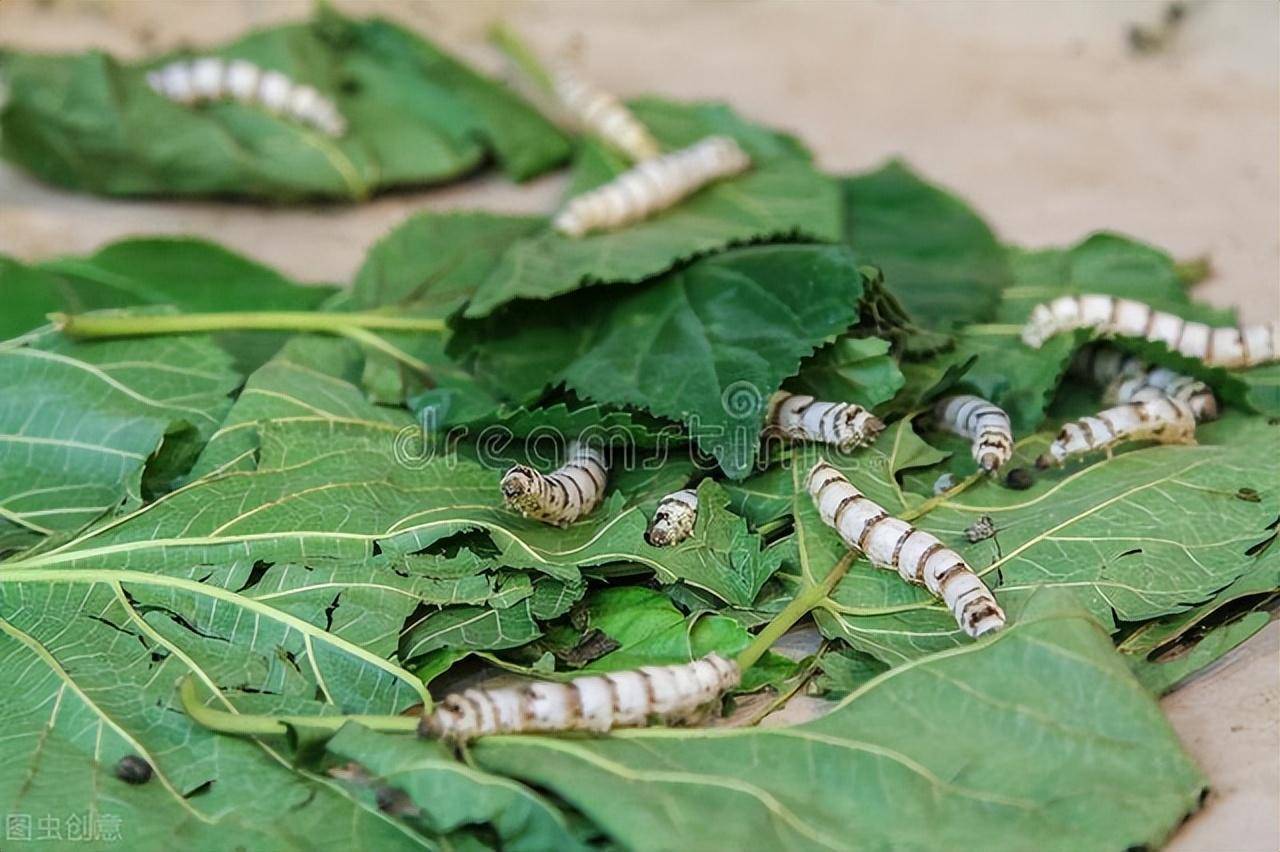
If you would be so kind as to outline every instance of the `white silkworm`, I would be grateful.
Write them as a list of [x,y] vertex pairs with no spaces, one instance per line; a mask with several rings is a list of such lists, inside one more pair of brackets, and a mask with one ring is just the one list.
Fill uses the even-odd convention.
[[1089,328],[1102,335],[1135,337],[1161,343],[1187,357],[1200,360],[1207,365],[1234,368],[1253,366],[1280,359],[1280,324],[1273,322],[1237,327],[1213,327],[1158,310],[1144,303],[1107,295],[1062,296],[1034,308],[1022,332],[1022,339],[1029,346],[1039,349],[1049,337],[1078,328]]
[[652,159],[660,154],[659,144],[649,131],[617,97],[596,88],[567,67],[562,66],[555,71],[552,82],[555,95],[574,118],[584,127],[595,133],[636,162]]
[[985,472],[993,473],[1012,458],[1014,443],[1010,419],[1003,410],[984,399],[973,395],[958,395],[941,399],[935,406],[934,417],[939,426],[959,436],[970,439],[972,443],[971,451],[974,459]]
[[1219,413],[1218,404],[1214,393],[1205,383],[1167,368],[1151,366],[1138,357],[1108,347],[1085,346],[1076,353],[1071,366],[1072,374],[1104,386],[1103,401],[1112,405],[1132,402],[1137,394],[1144,389],[1154,389],[1174,399],[1182,400],[1189,405],[1198,423],[1216,419]]
[[664,496],[657,506],[645,535],[647,542],[656,547],[664,547],[677,544],[685,540],[691,534],[697,520],[698,502],[697,491],[693,489],[684,489]]
[[228,61],[217,57],[204,57],[186,61],[176,61],[146,74],[147,83],[155,92],[172,101],[185,105],[228,99],[241,104],[259,106],[274,114],[284,116],[334,137],[342,136],[346,131],[347,124],[334,103],[313,87],[297,83],[278,71],[264,70],[252,63],[241,59]]
[[463,742],[483,735],[540,732],[584,731],[604,733],[616,728],[645,725],[655,718],[667,723],[686,722],[739,683],[741,674],[737,664],[714,653],[683,665],[654,666],[575,678],[567,683],[535,682],[516,687],[487,690],[471,689],[445,697],[419,724],[420,736]]
[[1002,628],[1006,617],[990,590],[958,553],[948,548],[934,536],[890,514],[859,491],[843,474],[826,462],[818,462],[808,473],[807,487],[824,522],[833,527],[847,546],[866,555],[870,562],[878,567],[896,570],[906,582],[922,585],[945,603],[964,632],[974,638]]
[[1161,443],[1195,444],[1195,416],[1188,402],[1170,398],[1151,387],[1134,393],[1134,401],[1108,409],[1065,425],[1046,453],[1037,460],[1037,467],[1044,468],[1062,464],[1067,458],[1097,450],[1105,450],[1110,457],[1112,447],[1123,441],[1152,440]]
[[575,441],[568,446],[568,462],[554,472],[545,475],[525,465],[516,465],[506,472],[501,481],[501,490],[507,504],[524,515],[547,523],[565,526],[591,512],[603,499],[607,482],[607,465],[602,451],[594,446]]
[[853,403],[834,403],[817,401],[811,396],[779,391],[770,400],[766,431],[772,430],[790,439],[824,443],[847,451],[872,444],[886,425],[866,409]]
[[713,181],[742,172],[750,166],[750,158],[733,139],[722,136],[711,136],[683,149],[644,161],[605,184],[571,199],[553,221],[555,230],[572,237],[580,237],[591,231],[623,227],[645,219],[670,207]]

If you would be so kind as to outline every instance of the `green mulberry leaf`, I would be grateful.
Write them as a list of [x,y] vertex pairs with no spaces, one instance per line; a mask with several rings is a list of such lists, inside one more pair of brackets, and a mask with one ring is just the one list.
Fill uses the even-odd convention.
[[[686,146],[709,134],[734,137],[753,158],[753,168],[740,176],[709,186],[664,213],[617,231],[572,238],[550,230],[517,241],[504,254],[467,309],[468,318],[484,317],[514,299],[545,300],[589,285],[637,283],[669,271],[696,258],[736,245],[787,238],[832,241],[839,239],[839,202],[837,185],[815,169],[796,141],[746,122],[722,104],[683,105],[655,99],[630,104],[638,116],[669,149]],[[597,142],[585,142],[571,187],[571,196],[608,181],[631,165]]]

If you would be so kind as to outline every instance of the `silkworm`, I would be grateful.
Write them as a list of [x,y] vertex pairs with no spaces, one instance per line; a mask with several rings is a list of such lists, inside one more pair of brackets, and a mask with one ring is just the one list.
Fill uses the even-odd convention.
[[1124,441],[1153,440],[1162,443],[1195,444],[1195,414],[1187,402],[1169,397],[1149,387],[1136,393],[1133,401],[1066,424],[1046,452],[1037,461],[1037,467],[1044,468],[1061,464],[1070,457],[1104,449],[1110,457],[1112,447]]
[[665,495],[657,506],[645,535],[647,542],[656,547],[664,547],[677,544],[688,538],[696,523],[698,507],[697,491],[693,489],[684,489]]
[[653,718],[669,724],[690,720],[740,682],[741,674],[737,664],[714,653],[683,665],[645,666],[638,669],[578,677],[566,683],[535,681],[522,686],[487,690],[471,689],[445,697],[419,724],[418,735],[457,742],[494,734],[579,731],[602,733],[618,728],[645,725]]
[[722,136],[711,136],[683,149],[644,161],[605,184],[571,199],[553,221],[555,230],[572,237],[580,237],[591,231],[618,228],[638,222],[667,209],[711,182],[742,172],[750,166],[750,158],[733,139]]
[[593,132],[637,163],[657,157],[660,153],[659,144],[649,131],[618,98],[595,87],[564,65],[555,70],[552,81],[554,93],[565,108],[581,125]]
[[228,99],[240,104],[259,106],[274,114],[284,116],[334,137],[345,135],[347,124],[334,103],[312,86],[297,83],[278,71],[264,70],[249,61],[239,59],[228,61],[214,56],[184,61],[176,61],[146,74],[147,83],[156,93],[174,102],[185,105]]
[[993,519],[988,515],[982,515],[964,531],[967,542],[974,543],[993,537],[997,531]]
[[1078,328],[1089,328],[1104,336],[1130,336],[1161,343],[1187,357],[1200,360],[1207,365],[1234,368],[1253,366],[1280,359],[1280,324],[1274,322],[1236,327],[1212,327],[1203,323],[1185,320],[1173,314],[1157,310],[1142,302],[1105,295],[1062,296],[1034,308],[1022,332],[1023,342],[1038,349],[1049,337]]
[[565,526],[591,512],[603,499],[607,482],[607,466],[603,453],[598,447],[575,441],[568,446],[568,462],[554,472],[545,475],[525,465],[515,465],[505,473],[501,481],[501,490],[507,505],[524,515],[551,524]]
[[808,473],[807,488],[824,522],[833,527],[847,546],[866,555],[873,565],[897,571],[906,582],[922,585],[945,603],[964,632],[974,638],[1002,628],[1006,617],[990,590],[958,553],[948,548],[933,535],[891,515],[859,491],[843,474],[826,462],[818,462]]
[[837,403],[817,401],[811,396],[779,391],[770,400],[766,429],[791,439],[823,443],[834,446],[846,451],[872,444],[886,425],[866,409],[854,403]]
[[1108,347],[1085,346],[1076,353],[1071,366],[1072,374],[1104,386],[1103,401],[1109,404],[1123,404],[1133,401],[1135,396],[1144,389],[1155,389],[1174,399],[1182,400],[1190,406],[1198,423],[1216,419],[1219,413],[1217,398],[1207,384],[1164,367],[1154,367],[1140,358]]
[[986,473],[993,473],[1012,458],[1014,444],[1010,419],[1003,410],[984,399],[973,395],[958,395],[941,399],[935,406],[934,415],[937,424],[948,431],[972,441],[972,457]]

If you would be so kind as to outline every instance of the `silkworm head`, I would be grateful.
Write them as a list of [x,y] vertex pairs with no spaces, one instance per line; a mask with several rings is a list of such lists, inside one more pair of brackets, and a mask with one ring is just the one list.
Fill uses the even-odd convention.
[[539,507],[538,492],[538,482],[539,476],[536,471],[523,465],[516,465],[506,472],[501,481],[500,487],[504,499],[508,506],[524,513],[534,511]]
[[645,539],[652,547],[665,547],[672,543],[675,530],[668,512],[660,510],[655,515],[645,534]]
[[1022,332],[1022,340],[1027,346],[1039,349],[1053,332],[1054,319],[1052,313],[1046,305],[1037,305]]

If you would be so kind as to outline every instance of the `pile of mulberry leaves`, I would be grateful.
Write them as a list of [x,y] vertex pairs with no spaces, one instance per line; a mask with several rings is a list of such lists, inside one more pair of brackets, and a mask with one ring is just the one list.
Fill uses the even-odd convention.
[[[1141,242],[1103,231],[1063,248],[1005,246],[970,206],[896,162],[851,178],[818,173],[798,140],[745,121],[725,106],[645,100],[636,109],[670,145],[714,131],[733,134],[753,153],[759,168],[633,230],[572,243],[552,234],[543,218],[473,213],[415,215],[373,247],[355,281],[302,284],[206,241],[170,238],[125,240],[86,257],[0,261],[0,395],[0,718],[0,812],[97,825],[99,846],[116,833],[135,847],[282,848],[941,848],[978,834],[994,849],[1157,846],[1200,803],[1206,783],[1160,714],[1156,697],[1261,629],[1280,585],[1277,369],[1207,370],[1135,340],[1116,344],[1205,378],[1224,400],[1225,416],[1198,431],[1198,446],[1136,446],[1036,475],[1025,491],[985,478],[944,500],[932,500],[935,479],[974,472],[965,444],[930,430],[922,411],[942,393],[978,392],[1010,411],[1019,443],[1012,466],[1028,468],[1063,420],[1098,407],[1097,390],[1064,375],[1078,336],[1027,350],[1017,333],[1032,305],[1066,292],[1133,295],[1188,317],[1232,320],[1193,301],[1194,269]],[[859,560],[811,614],[823,645],[805,660],[770,652],[747,672],[732,715],[704,729],[654,729],[602,737],[492,737],[461,751],[348,723],[335,735],[242,738],[208,732],[183,713],[176,687],[191,678],[208,705],[254,715],[401,714],[491,672],[549,678],[738,653],[797,593],[827,574],[845,550],[803,492],[803,473],[822,454],[888,510],[911,513],[985,575],[1011,617],[1006,631],[975,644],[928,594]],[[337,337],[244,332],[76,342],[44,323],[48,311],[134,312],[383,309],[446,320],[445,335],[388,334],[380,351]],[[524,520],[501,506],[496,483],[509,463],[554,464],[528,438],[596,429],[618,440],[608,498],[593,515],[563,530]],[[758,444],[766,399],[780,388],[871,406],[891,424],[874,446],[848,455]],[[644,542],[644,526],[661,495],[699,481],[700,517],[689,541],[661,550]],[[831,702],[804,724],[749,724],[774,695],[795,688]],[[587,140],[577,148],[574,189],[603,182],[622,166],[609,150]],[[154,769],[146,784],[121,781],[120,760],[132,754]],[[986,514],[997,536],[969,544],[963,530]],[[396,349],[430,366],[429,378],[386,353]]]

